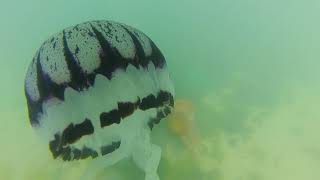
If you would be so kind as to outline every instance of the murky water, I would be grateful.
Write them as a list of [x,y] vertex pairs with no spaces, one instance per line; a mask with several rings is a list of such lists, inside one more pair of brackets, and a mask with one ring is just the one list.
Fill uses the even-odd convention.
[[[320,154],[319,133],[320,117],[319,46],[320,48],[319,1],[275,0],[264,1],[246,0],[237,1],[219,0],[152,1],[148,0],[126,1],[97,0],[43,1],[38,0],[22,1],[10,1],[0,0],[0,15],[0,69],[1,91],[0,111],[1,115],[0,138],[0,179],[15,180],[78,179],[86,168],[87,162],[62,165],[52,159],[47,147],[42,145],[29,124],[23,88],[23,82],[26,70],[36,50],[48,36],[66,27],[89,20],[104,19],[118,21],[134,26],[146,33],[154,40],[165,56],[176,88],[176,99],[181,101],[184,116],[172,117],[155,127],[152,133],[152,141],[162,147],[162,157],[158,171],[161,179],[166,180],[190,179],[217,180],[233,180],[320,179]],[[137,168],[131,160],[124,160],[113,167],[109,167],[97,175],[97,179],[144,179],[143,172]]]

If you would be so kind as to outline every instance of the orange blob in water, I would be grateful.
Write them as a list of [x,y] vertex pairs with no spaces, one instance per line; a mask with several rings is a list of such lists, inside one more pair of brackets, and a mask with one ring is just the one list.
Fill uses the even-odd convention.
[[195,131],[194,120],[194,109],[193,105],[191,101],[186,99],[175,100],[175,107],[173,111],[168,117],[168,127],[171,132],[180,137],[184,144],[189,150],[194,151],[194,147],[198,144],[199,140],[198,135]]

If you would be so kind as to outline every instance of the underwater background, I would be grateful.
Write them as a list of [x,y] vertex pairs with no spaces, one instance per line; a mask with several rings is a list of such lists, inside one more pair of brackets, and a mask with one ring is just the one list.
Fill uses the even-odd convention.
[[[133,26],[144,32],[154,41],[164,54],[176,89],[176,100],[181,102],[185,118],[172,117],[162,121],[152,132],[152,141],[162,147],[162,157],[158,171],[161,180],[280,180],[309,180],[320,179],[320,80],[320,21],[320,1],[314,0],[167,0],[67,0],[25,0],[0,0],[0,95],[0,180],[15,180],[78,179],[85,168],[86,162],[82,163],[75,162],[62,165],[52,159],[47,146],[43,146],[29,124],[26,102],[24,95],[24,78],[28,66],[40,44],[51,35],[66,27],[90,20],[113,20]],[[144,175],[129,158],[120,162],[97,175],[97,179],[143,179]],[[58,177],[52,175],[57,171],[61,172]]]

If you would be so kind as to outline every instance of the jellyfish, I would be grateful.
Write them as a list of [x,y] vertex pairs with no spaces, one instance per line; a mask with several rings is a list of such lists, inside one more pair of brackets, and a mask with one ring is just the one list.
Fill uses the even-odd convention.
[[[140,31],[132,27],[118,22],[101,20],[85,22],[65,29],[46,40],[37,51],[27,70],[25,81],[25,94],[27,102],[29,118],[31,124],[36,133],[47,145],[54,159],[59,160],[66,163],[72,161],[90,160],[95,166],[87,171],[92,174],[98,167],[102,169],[112,165],[125,158],[132,158],[136,165],[144,171],[146,180],[159,180],[157,170],[161,156],[161,148],[151,142],[150,134],[155,125],[170,114],[174,107],[174,87],[170,77],[164,56],[152,40]],[[88,175],[88,179],[93,178]]]

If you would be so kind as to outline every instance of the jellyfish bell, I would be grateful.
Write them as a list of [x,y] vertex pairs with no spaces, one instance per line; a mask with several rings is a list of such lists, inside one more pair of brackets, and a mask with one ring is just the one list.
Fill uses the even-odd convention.
[[47,144],[54,158],[64,161],[73,161],[87,159],[93,159],[106,166],[111,165],[126,157],[131,157],[138,166],[145,171],[146,179],[150,180],[159,179],[156,172],[160,160],[161,149],[150,142],[150,133],[153,127],[170,114],[174,105],[174,88],[168,72],[165,58],[153,42],[141,31],[126,25],[111,21],[91,21],[67,28],[51,37],[41,45],[27,71],[25,82],[25,93],[27,101],[30,122],[32,126],[39,135]]

